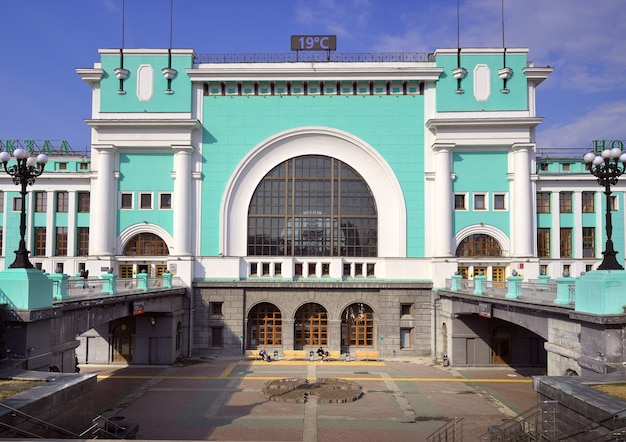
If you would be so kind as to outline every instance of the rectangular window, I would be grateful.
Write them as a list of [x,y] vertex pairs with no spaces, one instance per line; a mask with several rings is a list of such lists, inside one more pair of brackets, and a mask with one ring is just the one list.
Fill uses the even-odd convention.
[[401,304],[401,317],[404,316],[412,316],[413,314],[413,304]]
[[595,227],[582,227],[582,234],[583,235],[582,242],[582,247],[583,257],[595,257]]
[[255,277],[258,276],[258,263],[254,262],[255,263],[250,263],[250,275],[251,277]]
[[375,264],[373,263],[368,263],[366,266],[367,277],[374,277],[375,275]]
[[572,192],[560,192],[559,195],[559,199],[560,213],[572,213],[572,196],[573,196]]
[[349,263],[344,263],[343,266],[343,276],[346,277],[350,277],[351,275],[351,264]]
[[5,194],[4,192],[0,191],[0,212],[4,212]]
[[152,193],[140,193],[140,209],[146,210],[148,209],[152,209]]
[[400,333],[401,340],[400,344],[400,348],[402,349],[411,348],[412,336],[412,329],[410,328],[401,328]]
[[47,193],[45,192],[35,192],[35,212],[46,212],[47,200]]
[[21,196],[17,197],[14,197],[13,199],[12,210],[18,212],[22,210],[22,200]]
[[563,162],[562,167],[563,172],[570,172],[571,170],[571,164],[569,163],[564,163]]
[[316,268],[316,263],[308,263],[308,277],[317,277]]
[[76,244],[77,248],[76,252],[77,256],[88,256],[89,252],[89,227],[77,227],[77,233]]
[[211,316],[222,316],[223,314],[222,310],[223,304],[223,302],[211,302],[210,304],[210,308]]
[[537,193],[537,213],[550,213],[551,209],[551,203],[550,205],[551,198],[551,194],[546,192],[539,192],[541,193]]
[[493,197],[493,209],[496,210],[506,210],[506,195],[504,194],[494,194]]
[[543,162],[539,164],[539,170],[544,171],[548,171],[549,169],[549,164],[545,162]]
[[56,227],[56,239],[55,256],[67,256],[67,249],[68,231],[68,227]]
[[612,211],[616,211],[619,209],[618,204],[618,199],[616,195],[611,195],[609,199],[610,203],[610,210]]
[[33,256],[45,256],[46,252],[46,227],[35,227],[34,232],[34,243]]
[[464,194],[455,194],[454,197],[454,209],[457,210],[466,210],[466,195]]
[[3,254],[3,227],[0,227],[0,255]]
[[543,258],[550,258],[550,228],[537,228],[537,251],[538,257]]
[[64,213],[68,212],[69,198],[69,193],[65,191],[61,191],[63,192],[57,192],[56,195],[56,212],[59,212]]
[[133,194],[131,193],[123,193],[121,194],[120,203],[120,208],[123,209],[132,209],[133,207]]
[[277,263],[279,262],[275,263],[274,264],[274,271],[275,276],[281,276],[282,274],[282,263]]
[[560,228],[560,257],[572,257],[572,228]]
[[88,192],[78,192],[77,195],[77,200],[78,204],[77,211],[80,213],[89,213],[90,211],[90,193]]
[[58,169],[61,170],[66,170],[67,168],[67,163],[65,162],[61,162],[57,163],[58,165]]
[[88,168],[89,164],[84,162],[79,164],[79,170],[88,170]]
[[159,208],[162,209],[172,209],[172,194],[170,193],[160,193],[159,196]]
[[594,213],[595,211],[595,193],[593,192],[582,192],[582,212],[585,213]]
[[214,348],[221,348],[223,345],[222,340],[223,332],[223,328],[221,327],[211,327],[211,332],[212,337],[211,342],[211,346]]
[[473,197],[473,209],[476,210],[485,210],[487,209],[486,204],[486,195],[484,194],[474,194]]

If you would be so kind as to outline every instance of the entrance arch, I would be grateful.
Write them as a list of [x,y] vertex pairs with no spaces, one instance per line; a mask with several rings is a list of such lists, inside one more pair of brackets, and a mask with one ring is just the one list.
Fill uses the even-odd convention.
[[296,312],[294,319],[294,349],[303,349],[306,347],[328,346],[329,342],[328,335],[328,314],[326,309],[318,303],[308,303],[301,306]]
[[280,309],[273,304],[265,302],[255,305],[250,311],[248,315],[247,330],[247,348],[255,348],[258,346],[282,346],[282,315]]
[[341,339],[342,347],[374,347],[375,339],[374,333],[375,327],[373,310],[367,304],[361,303],[353,303],[344,309],[341,318]]

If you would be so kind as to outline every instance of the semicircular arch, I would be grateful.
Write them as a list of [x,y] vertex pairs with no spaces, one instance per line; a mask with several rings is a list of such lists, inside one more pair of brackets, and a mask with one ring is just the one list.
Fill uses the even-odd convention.
[[240,162],[228,181],[222,200],[220,226],[220,253],[232,256],[247,256],[247,223],[230,221],[247,219],[249,205],[255,190],[263,178],[277,165],[294,157],[306,155],[322,155],[338,159],[353,168],[365,181],[369,186],[378,208],[378,225],[383,226],[393,225],[398,227],[391,229],[380,229],[378,233],[378,256],[401,257],[406,256],[406,207],[401,187],[391,167],[373,147],[354,135],[334,128],[310,126],[288,130],[274,135],[266,139],[253,148]]
[[122,254],[127,243],[130,240],[140,233],[151,233],[161,238],[166,244],[170,253],[172,252],[174,243],[172,236],[164,229],[156,224],[135,224],[128,227],[121,232],[117,239],[117,250],[119,254]]
[[510,248],[510,242],[508,236],[501,230],[494,226],[477,224],[479,225],[474,225],[468,226],[460,230],[453,238],[454,250],[457,250],[462,241],[471,235],[480,234],[488,235],[494,238],[500,246],[503,257],[508,256]]

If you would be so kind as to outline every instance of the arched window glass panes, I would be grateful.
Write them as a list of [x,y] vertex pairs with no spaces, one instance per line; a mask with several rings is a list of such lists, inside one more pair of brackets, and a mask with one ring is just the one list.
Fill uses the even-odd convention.
[[248,316],[248,347],[282,345],[282,318],[280,310],[274,305],[269,303],[262,303],[253,307]]
[[459,245],[456,252],[456,257],[498,257],[502,256],[502,250],[497,240],[490,236],[485,234],[473,234],[464,239]]
[[166,243],[157,235],[150,233],[139,233],[130,239],[126,244],[124,248],[124,256],[167,256],[169,253]]
[[318,304],[311,303],[301,306],[296,313],[294,323],[294,348],[301,349],[307,346],[324,346],[328,345],[328,334],[327,313],[325,309]]
[[377,256],[377,210],[375,202],[367,183],[351,167],[336,159],[323,156],[302,156],[290,159],[277,166],[264,177],[255,190],[249,207],[248,218],[248,255],[279,256],[327,256],[372,257]]
[[374,346],[374,318],[372,309],[364,303],[355,303],[346,308],[342,315],[342,327],[341,332],[342,346],[352,346],[356,347],[363,346]]

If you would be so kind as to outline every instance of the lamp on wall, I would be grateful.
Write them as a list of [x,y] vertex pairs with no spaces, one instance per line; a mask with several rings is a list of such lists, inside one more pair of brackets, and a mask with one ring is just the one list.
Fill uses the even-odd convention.
[[15,251],[16,256],[15,260],[8,268],[35,268],[28,258],[29,252],[26,248],[25,238],[26,228],[26,198],[28,185],[33,185],[37,177],[41,175],[48,160],[48,156],[42,153],[36,157],[30,156],[28,152],[22,148],[18,148],[13,151],[13,155],[17,161],[17,164],[9,167],[7,162],[11,159],[11,155],[7,151],[0,152],[0,160],[6,173],[11,176],[14,183],[21,186],[20,192],[21,196],[20,235],[19,249]]
[[151,317],[150,320],[151,325],[154,326],[156,325],[156,319],[155,317]]

